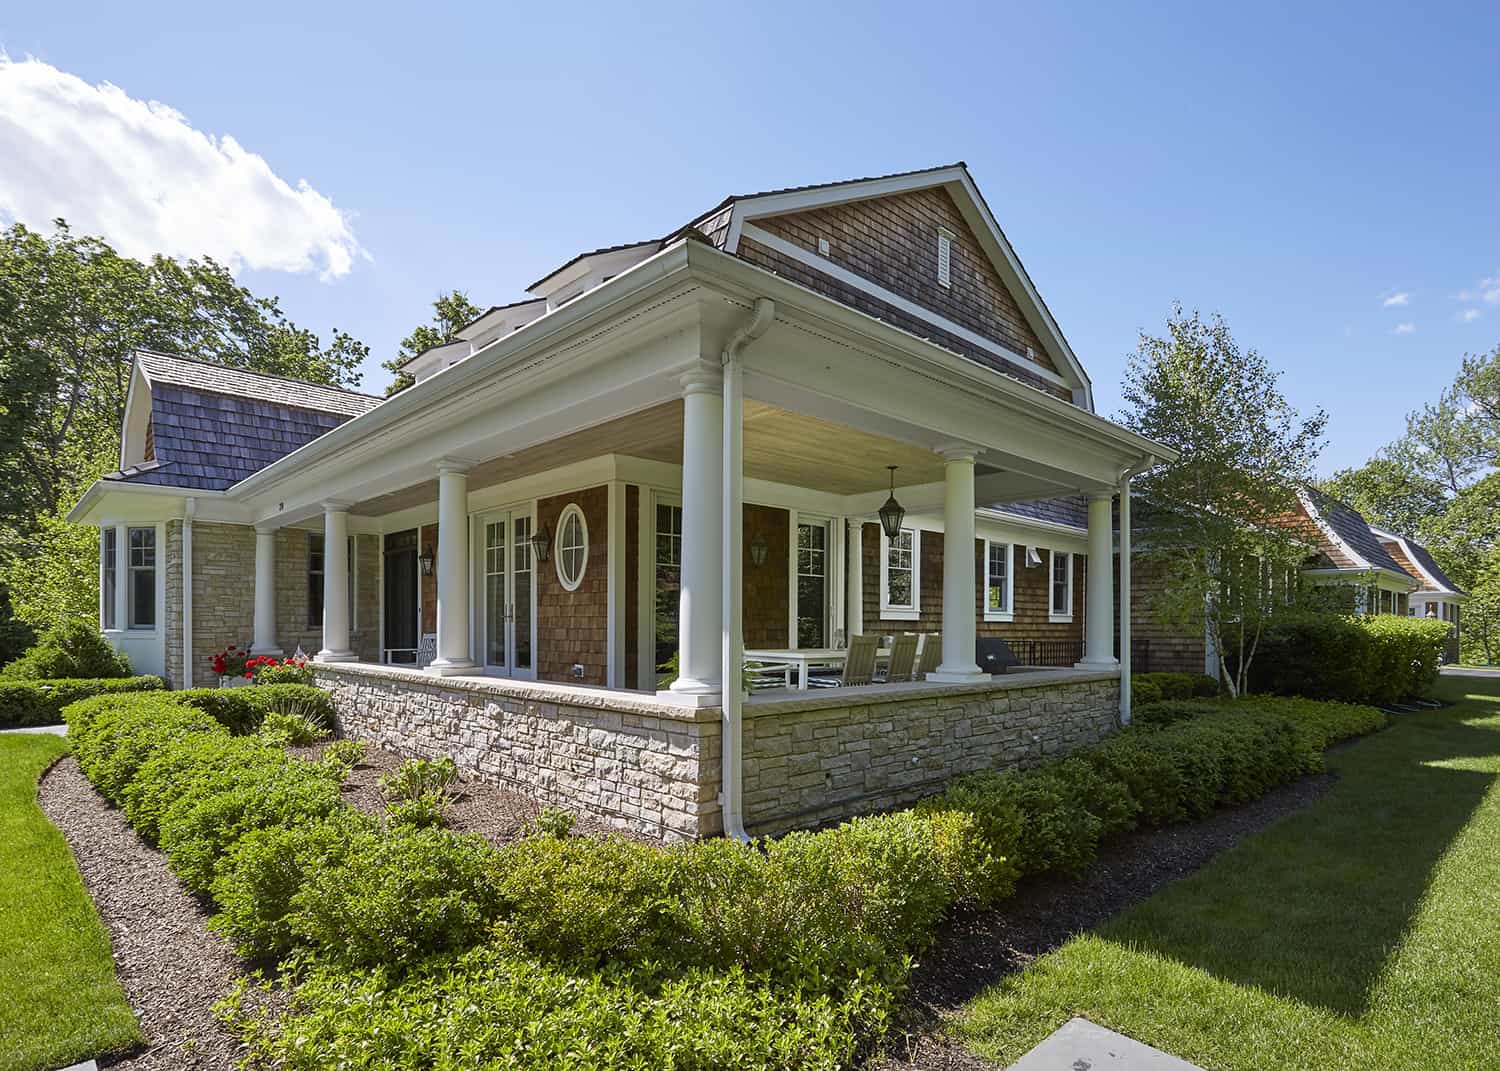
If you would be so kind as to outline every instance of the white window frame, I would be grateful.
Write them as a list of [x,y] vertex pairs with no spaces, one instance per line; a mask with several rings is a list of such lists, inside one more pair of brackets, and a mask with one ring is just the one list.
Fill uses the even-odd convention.
[[111,524],[100,527],[100,611],[99,616],[101,633],[121,631],[119,623],[119,590],[121,582],[119,570],[119,529]]
[[[125,579],[127,596],[125,619],[121,628],[128,633],[143,634],[152,634],[161,627],[161,593],[163,586],[163,566],[162,541],[157,525],[127,525],[125,532],[127,553]],[[135,577],[137,573],[149,569],[152,579],[152,593],[153,621],[147,625],[135,622]],[[150,567],[135,565],[131,537],[137,531],[151,533],[151,563]]]
[[911,606],[895,606],[890,602],[889,570],[891,542],[882,525],[880,532],[880,612],[881,618],[893,620],[917,620],[920,616],[921,591],[920,587],[921,543],[922,528],[900,528],[900,532],[910,534],[912,545],[911,583],[912,601]]
[[[1070,552],[1065,551],[1049,550],[1047,579],[1048,601],[1049,610],[1048,617],[1049,623],[1069,623],[1073,621],[1074,585],[1074,555]],[[1068,608],[1066,613],[1057,612],[1054,600],[1055,562],[1059,555],[1063,555],[1066,562],[1066,604]]]
[[[572,592],[577,590],[587,573],[589,554],[589,537],[587,519],[581,507],[576,503],[569,503],[558,517],[556,543],[553,556],[557,578],[564,590]],[[564,535],[569,520],[576,515],[582,539],[582,559],[577,576],[570,581],[564,570]]]
[[[987,622],[1012,622],[1014,617],[1015,549],[1013,543],[985,538],[984,543],[983,572],[983,619]],[[990,560],[992,548],[1004,547],[1006,564],[1004,610],[991,610],[990,605]]]

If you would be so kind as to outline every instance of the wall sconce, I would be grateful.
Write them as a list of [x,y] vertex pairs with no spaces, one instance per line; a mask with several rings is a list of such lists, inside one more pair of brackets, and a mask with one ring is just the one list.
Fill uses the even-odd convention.
[[891,486],[890,497],[878,512],[880,521],[888,540],[895,540],[901,529],[901,525],[905,515],[905,511],[894,496],[894,474],[898,466],[889,465]]
[[749,551],[752,565],[758,568],[763,567],[767,561],[769,548],[763,533],[757,533],[753,538],[749,546]]
[[549,528],[544,524],[532,535],[529,541],[535,560],[543,563],[548,561],[551,539]]
[[435,556],[432,547],[428,546],[423,551],[418,560],[422,576],[432,576],[435,563]]

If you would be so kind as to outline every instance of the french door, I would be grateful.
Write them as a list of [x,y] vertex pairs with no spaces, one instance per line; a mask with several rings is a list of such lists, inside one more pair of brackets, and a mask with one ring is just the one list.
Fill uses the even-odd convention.
[[532,547],[533,515],[530,508],[494,512],[481,518],[480,540],[483,583],[481,617],[484,666],[488,672],[508,676],[534,679],[536,674],[534,645],[535,625],[535,584]]

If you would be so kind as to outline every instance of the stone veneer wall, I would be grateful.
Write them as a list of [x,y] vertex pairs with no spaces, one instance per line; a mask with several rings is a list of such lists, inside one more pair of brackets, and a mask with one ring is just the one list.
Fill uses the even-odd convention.
[[[453,756],[462,769],[549,803],[598,816],[633,831],[671,841],[721,833],[719,803],[721,740],[719,710],[680,707],[617,691],[468,678],[441,680],[408,670],[342,665],[315,667],[316,682],[331,692],[343,733],[411,756]],[[776,833],[910,804],[962,772],[1031,765],[1101,739],[1115,727],[1120,692],[1117,675],[1035,670],[980,685],[894,685],[772,700],[761,696],[745,705],[745,820],[752,834]]]
[[558,685],[431,677],[418,672],[385,667],[316,665],[315,682],[331,693],[342,733],[407,755],[431,758],[452,756],[462,769],[550,804],[596,815],[624,829],[668,840],[688,839],[718,829],[718,710],[682,708],[623,693]]

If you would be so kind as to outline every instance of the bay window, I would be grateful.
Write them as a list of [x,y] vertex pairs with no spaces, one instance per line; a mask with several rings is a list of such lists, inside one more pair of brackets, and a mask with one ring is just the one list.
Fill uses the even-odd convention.
[[114,630],[118,628],[117,585],[117,560],[118,536],[117,529],[111,526],[102,528],[100,533],[101,574],[100,617],[102,630]]
[[153,629],[156,625],[156,530],[154,526],[127,529],[127,538],[129,551],[127,591],[128,625],[129,629]]

